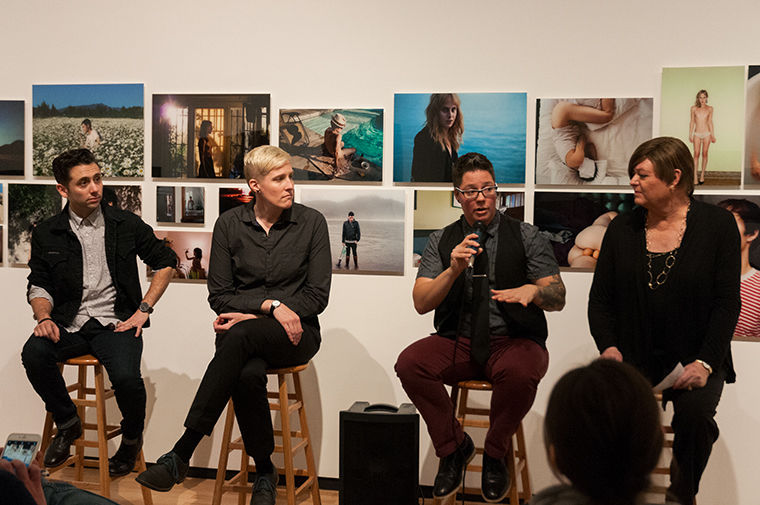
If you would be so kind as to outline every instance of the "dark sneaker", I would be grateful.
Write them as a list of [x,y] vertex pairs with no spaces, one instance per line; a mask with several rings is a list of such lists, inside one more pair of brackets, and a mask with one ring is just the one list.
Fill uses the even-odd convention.
[[163,492],[169,491],[175,485],[184,481],[189,465],[181,460],[177,454],[172,451],[159,457],[156,463],[143,472],[139,474],[136,480],[138,483],[152,490]]
[[459,445],[453,453],[445,457],[440,460],[438,472],[435,478],[433,489],[433,496],[436,498],[445,498],[455,493],[462,484],[464,472],[467,465],[473,458],[475,454],[475,447],[469,435],[465,433],[463,442]]
[[510,475],[504,458],[498,459],[490,457],[485,451],[483,454],[483,466],[481,478],[481,493],[486,502],[493,503],[502,501],[506,496],[509,490],[511,481]]
[[142,447],[143,441],[141,436],[140,439],[134,444],[125,444],[122,437],[122,441],[117,451],[109,460],[109,473],[111,477],[116,477],[126,475],[133,471],[137,457]]
[[81,420],[77,419],[76,423],[69,427],[64,429],[58,429],[57,433],[51,442],[50,446],[46,450],[43,461],[45,466],[53,468],[59,466],[66,461],[70,455],[70,447],[75,440],[82,436],[82,427]]
[[261,474],[257,476],[253,486],[253,490],[251,498],[250,505],[275,505],[276,499],[276,487],[279,477],[276,469],[270,474]]

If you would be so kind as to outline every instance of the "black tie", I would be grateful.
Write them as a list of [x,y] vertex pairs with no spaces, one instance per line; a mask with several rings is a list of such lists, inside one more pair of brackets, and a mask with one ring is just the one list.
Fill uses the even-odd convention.
[[482,252],[476,257],[473,265],[472,290],[471,353],[472,360],[481,365],[485,365],[490,352],[489,304],[490,300],[488,275],[489,265],[486,249],[486,236],[484,232],[481,241]]

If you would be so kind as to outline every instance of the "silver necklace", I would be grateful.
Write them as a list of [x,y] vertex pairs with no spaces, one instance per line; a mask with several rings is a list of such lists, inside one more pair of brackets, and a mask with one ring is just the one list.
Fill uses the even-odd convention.
[[[689,201],[686,213],[678,233],[677,246],[672,250],[667,252],[657,253],[650,252],[650,229],[647,221],[645,221],[645,233],[647,264],[648,286],[650,290],[655,290],[666,282],[669,274],[676,262],[677,257],[685,231],[688,214],[690,210],[691,201]],[[666,255],[663,268],[656,276],[653,273],[652,262],[654,258],[659,258]]]

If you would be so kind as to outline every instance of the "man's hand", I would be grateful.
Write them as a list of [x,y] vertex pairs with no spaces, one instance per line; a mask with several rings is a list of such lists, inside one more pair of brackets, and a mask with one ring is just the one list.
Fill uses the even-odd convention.
[[450,267],[454,270],[457,275],[463,271],[468,267],[469,261],[473,254],[480,254],[483,250],[477,241],[478,235],[473,233],[466,236],[462,242],[460,243],[452,250],[450,258]]
[[299,316],[284,304],[281,303],[274,311],[273,316],[282,326],[285,330],[289,339],[293,345],[298,345],[302,337],[303,331]]
[[0,459],[0,470],[4,470],[14,475],[25,487],[35,501],[36,505],[46,505],[46,501],[42,487],[41,478],[41,470],[36,460],[31,463],[28,468],[19,460],[15,460],[9,461],[4,459]]
[[60,339],[60,332],[58,327],[53,320],[44,318],[40,319],[46,319],[37,324],[34,329],[33,334],[38,337],[47,338],[56,344]]
[[491,290],[492,298],[497,301],[507,303],[519,303],[525,307],[527,307],[534,300],[539,288],[533,284],[525,284],[525,285],[515,288],[500,290]]
[[236,312],[231,313],[221,313],[213,322],[213,328],[216,333],[223,333],[227,331],[239,322],[250,319],[255,319],[260,317],[254,314],[248,314]]
[[694,388],[701,388],[705,386],[710,373],[701,363],[694,361],[684,367],[684,371],[683,372],[672,386],[673,389],[684,389],[691,390]]
[[139,337],[141,334],[141,330],[143,326],[148,320],[149,314],[138,309],[130,318],[125,321],[120,322],[116,325],[115,332],[121,332],[136,328],[135,338]]
[[623,362],[623,358],[622,354],[617,347],[611,346],[606,349],[601,353],[600,358],[605,359],[610,359],[619,362]]

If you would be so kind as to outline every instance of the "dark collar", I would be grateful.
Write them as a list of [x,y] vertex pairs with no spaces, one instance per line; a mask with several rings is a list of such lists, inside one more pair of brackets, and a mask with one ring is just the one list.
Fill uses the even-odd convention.
[[[275,224],[282,223],[282,224],[289,223],[297,223],[302,211],[300,205],[294,202],[291,207],[291,208],[284,210]],[[241,216],[241,220],[244,222],[248,222],[254,224],[258,224],[255,217],[254,206],[254,201],[246,204]]]
[[[70,229],[69,218],[69,203],[67,202],[62,211],[54,217],[53,223],[50,231],[62,232]],[[121,222],[125,218],[116,209],[101,201],[101,209],[106,225],[110,222]]]

